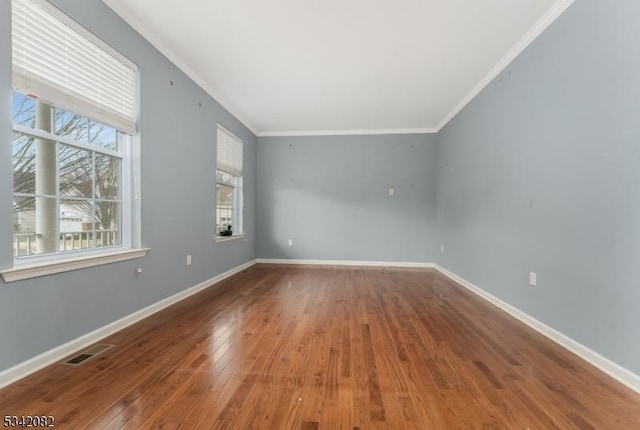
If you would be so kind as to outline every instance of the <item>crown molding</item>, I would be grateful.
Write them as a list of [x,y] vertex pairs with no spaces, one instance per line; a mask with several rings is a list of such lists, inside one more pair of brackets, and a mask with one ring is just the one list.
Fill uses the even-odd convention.
[[167,58],[253,133],[258,137],[279,137],[372,135],[413,134],[431,134],[438,133],[488,85],[575,1],[573,0],[558,0],[491,69],[460,101],[435,127],[399,129],[347,130],[282,131],[259,131],[248,121],[239,114],[226,102],[219,95],[204,77],[189,67],[182,57],[160,40],[126,9],[114,0],[101,0]]
[[259,134],[255,127],[227,103],[213,88],[211,84],[198,73],[191,68],[177,53],[158,38],[144,25],[127,10],[118,3],[112,0],[103,0],[101,1],[111,9],[153,46],[172,63],[177,67],[199,86],[218,103],[246,127],[256,136]]
[[573,0],[559,0],[541,17],[507,53],[471,90],[444,118],[435,129],[438,133],[488,85],[519,55],[575,1]]
[[407,129],[381,129],[345,130],[328,130],[306,131],[290,131],[268,132],[261,132],[256,135],[259,137],[286,137],[321,136],[335,136],[358,135],[384,135],[407,134],[432,134],[437,132],[439,130],[432,128],[411,128]]

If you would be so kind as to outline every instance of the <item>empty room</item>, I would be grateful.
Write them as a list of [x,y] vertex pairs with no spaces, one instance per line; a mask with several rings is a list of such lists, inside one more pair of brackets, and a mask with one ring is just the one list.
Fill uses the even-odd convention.
[[291,1],[3,0],[0,5],[0,275],[0,419],[5,428],[46,427],[77,429],[625,429],[640,428],[640,284],[636,275],[640,254],[640,4],[635,0]]

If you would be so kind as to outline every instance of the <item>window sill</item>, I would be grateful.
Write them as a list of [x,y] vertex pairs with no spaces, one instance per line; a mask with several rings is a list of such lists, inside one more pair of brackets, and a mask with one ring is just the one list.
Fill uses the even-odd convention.
[[216,236],[214,239],[216,243],[220,242],[224,242],[231,241],[239,239],[245,239],[245,234],[237,234],[239,235],[225,236]]
[[0,272],[3,278],[5,283],[70,271],[85,268],[127,260],[143,257],[147,254],[150,248],[142,248],[140,249],[132,249],[104,254],[73,258],[50,262],[19,266],[14,268],[5,270]]

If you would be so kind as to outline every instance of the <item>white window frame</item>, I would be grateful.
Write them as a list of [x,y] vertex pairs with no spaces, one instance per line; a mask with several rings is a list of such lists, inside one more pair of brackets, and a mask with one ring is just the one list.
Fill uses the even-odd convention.
[[[14,265],[34,264],[68,258],[76,258],[82,256],[90,256],[127,250],[132,248],[134,243],[132,231],[132,205],[133,172],[139,169],[134,169],[132,160],[134,136],[116,130],[118,137],[118,149],[114,151],[78,141],[46,131],[17,124],[13,124],[13,132],[47,140],[53,145],[63,144],[72,147],[82,149],[115,157],[121,160],[120,202],[121,208],[120,224],[121,244],[115,245],[89,248],[76,250],[58,251],[50,253],[21,256],[14,255]],[[59,173],[57,173],[56,194],[45,197],[51,198],[55,197],[57,204],[66,197],[61,194],[59,183]],[[60,213],[59,206],[56,215],[57,236],[60,236]],[[29,197],[33,195],[12,192],[13,197]],[[56,158],[56,171],[59,171],[60,166]],[[57,107],[48,103],[52,110]],[[35,192],[33,197],[40,197]],[[95,201],[100,199],[93,199],[86,199]],[[52,121],[54,116],[52,112]]]
[[[224,133],[236,140],[240,147],[240,166],[236,166],[232,169],[228,169],[225,165],[220,165],[220,160],[217,161],[216,171],[215,175],[216,179],[216,192],[215,203],[214,226],[214,234],[216,242],[225,241],[244,237],[244,223],[243,216],[244,208],[243,165],[244,144],[242,140],[235,134],[219,123],[217,123],[216,133],[216,152],[218,155],[218,146],[220,142],[221,133]],[[221,236],[217,230],[217,214],[218,210],[217,185],[224,185],[234,188],[234,199],[233,218],[231,221],[233,232],[232,236]],[[231,176],[235,180],[227,181],[218,181],[218,171],[221,171]]]
[[[14,256],[14,268],[0,272],[6,282],[23,279],[135,258],[145,256],[148,248],[141,248],[140,181],[140,137],[137,128],[137,119],[139,115],[139,72],[137,66],[101,39],[45,0],[32,0],[33,3],[49,13],[51,17],[60,21],[72,30],[132,70],[134,98],[133,115],[128,129],[123,129],[101,117],[88,116],[84,110],[79,111],[70,106],[68,99],[55,100],[51,97],[43,98],[52,109],[56,106],[71,112],[114,127],[118,135],[118,147],[115,151],[75,141],[64,136],[58,136],[53,129],[49,132],[13,123],[13,132],[50,140],[56,145],[60,143],[74,147],[118,157],[121,161],[120,196],[121,214],[118,227],[120,230],[121,244],[76,250],[59,251],[59,245],[54,253],[25,256]],[[59,220],[59,208],[56,212],[57,233],[60,229]],[[60,201],[60,188],[56,186],[56,200]],[[23,88],[18,88],[16,92],[24,92]],[[12,198],[20,195],[12,192]],[[56,171],[60,166],[56,161]]]

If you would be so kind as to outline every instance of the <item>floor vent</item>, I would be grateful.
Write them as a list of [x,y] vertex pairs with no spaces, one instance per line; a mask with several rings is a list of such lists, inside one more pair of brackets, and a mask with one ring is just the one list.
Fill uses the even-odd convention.
[[67,361],[63,363],[68,366],[77,366],[92,358],[109,349],[115,345],[101,344],[81,353]]

